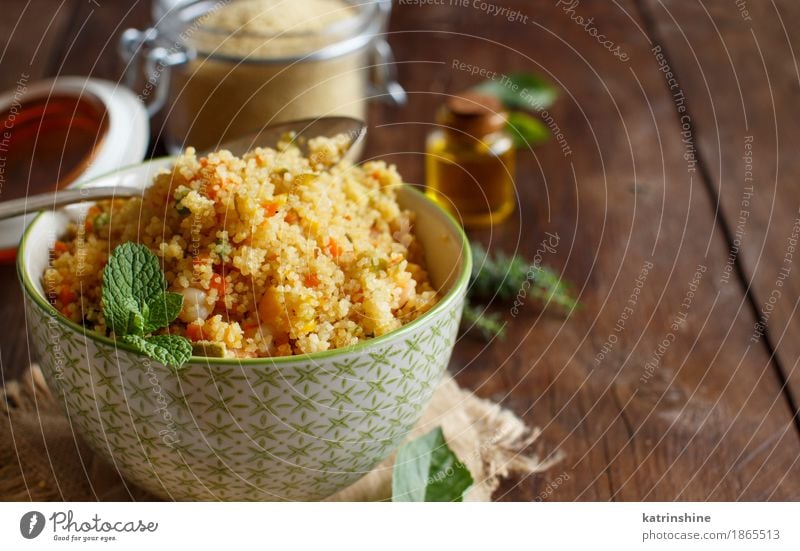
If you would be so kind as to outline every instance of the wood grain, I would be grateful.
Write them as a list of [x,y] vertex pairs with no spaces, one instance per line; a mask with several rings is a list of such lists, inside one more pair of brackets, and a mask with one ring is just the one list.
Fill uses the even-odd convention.
[[795,337],[800,329],[797,311],[800,292],[797,240],[800,235],[800,204],[799,191],[800,163],[796,150],[800,132],[795,122],[800,116],[800,71],[797,60],[800,46],[800,35],[795,24],[800,18],[800,4],[790,1],[747,2],[745,14],[732,3],[718,2],[708,3],[649,0],[643,3],[684,87],[696,125],[696,135],[708,173],[713,194],[719,199],[719,206],[732,242],[731,256],[735,257],[747,284],[752,286],[753,308],[765,329],[763,338],[759,326],[753,330],[755,340],[764,339],[770,350],[774,350],[792,396],[795,412],[800,401],[800,341]]
[[[570,478],[549,495],[556,499],[761,499],[797,497],[797,489],[784,481],[797,477],[798,442],[788,407],[764,346],[746,345],[754,321],[742,286],[736,280],[724,288],[717,282],[727,262],[727,246],[714,218],[714,207],[699,174],[688,174],[675,107],[656,65],[632,3],[620,4],[631,17],[607,2],[588,4],[578,13],[591,18],[631,55],[627,63],[620,62],[563,12],[539,3],[528,27],[510,30],[507,22],[468,8],[449,9],[458,24],[458,36],[419,25],[439,8],[397,7],[394,42],[398,59],[415,61],[404,68],[411,99],[399,125],[372,130],[371,153],[383,152],[398,163],[402,173],[421,178],[421,144],[442,92],[455,92],[478,82],[465,72],[451,69],[454,59],[496,71],[535,70],[547,74],[565,90],[552,115],[568,139],[573,154],[565,159],[556,141],[525,155],[517,174],[521,206],[517,219],[491,233],[474,234],[492,247],[532,255],[547,230],[563,237],[557,254],[545,259],[577,284],[585,310],[567,321],[529,309],[511,323],[508,341],[487,347],[468,340],[459,343],[453,368],[460,380],[484,396],[497,399],[544,428],[545,447],[564,449],[569,458],[540,481],[513,488],[505,498],[533,499],[552,486],[564,468]],[[645,261],[654,262],[634,311],[620,335],[614,329]],[[685,321],[676,332],[670,329],[699,264],[706,268]],[[676,334],[648,383],[640,382],[645,366],[665,337]],[[619,339],[598,366],[595,357],[612,334]],[[524,11],[529,4],[518,2],[506,4]]]

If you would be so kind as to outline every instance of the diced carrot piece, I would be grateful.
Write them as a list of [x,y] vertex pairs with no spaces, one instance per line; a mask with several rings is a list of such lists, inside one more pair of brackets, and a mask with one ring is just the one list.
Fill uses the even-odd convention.
[[309,273],[304,277],[304,282],[307,287],[315,287],[319,285],[320,281],[316,273]]
[[274,333],[288,331],[288,322],[286,318],[285,307],[281,300],[281,292],[275,287],[270,285],[266,290],[259,301],[258,308],[259,322],[268,324]]
[[56,252],[63,253],[67,251],[68,251],[68,246],[64,242],[57,240],[54,245],[54,249]]
[[218,300],[223,300],[226,292],[226,283],[224,278],[219,274],[215,274],[211,277],[210,286],[211,289],[216,289],[218,296]]
[[202,326],[193,322],[192,324],[187,325],[186,332],[186,337],[191,340],[196,342],[197,341],[205,340],[203,333]]
[[63,305],[67,305],[71,303],[75,300],[76,296],[75,292],[67,285],[62,285],[59,292],[59,299]]
[[274,216],[277,212],[279,207],[278,203],[271,201],[267,201],[261,204],[264,209],[266,216],[270,217]]
[[338,258],[341,254],[342,250],[338,243],[333,239],[331,238],[329,241],[328,249],[331,255],[334,259]]

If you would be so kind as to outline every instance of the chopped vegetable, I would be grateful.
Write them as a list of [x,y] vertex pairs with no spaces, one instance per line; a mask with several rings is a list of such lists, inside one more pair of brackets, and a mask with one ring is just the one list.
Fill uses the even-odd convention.
[[59,293],[59,299],[62,304],[66,306],[74,301],[76,297],[76,295],[69,285],[66,284],[61,286]]
[[212,250],[222,258],[222,259],[227,261],[232,251],[232,248],[226,237],[224,237],[217,240]]
[[277,213],[279,206],[277,202],[271,201],[267,201],[261,204],[264,209],[266,217],[273,217]]
[[110,214],[107,212],[102,212],[95,217],[93,221],[94,230],[98,230],[108,225],[110,218]]
[[342,252],[341,246],[332,238],[330,238],[328,248],[329,252],[334,259],[338,258]]
[[225,278],[219,274],[215,274],[211,277],[210,284],[210,288],[217,291],[217,300],[219,301],[224,299],[226,292],[226,285]]
[[205,340],[199,340],[192,343],[192,350],[194,355],[210,357],[222,358],[226,356],[227,348],[224,343]]
[[189,323],[186,328],[186,337],[194,342],[198,342],[203,341],[205,337],[202,330],[202,326],[198,323]]

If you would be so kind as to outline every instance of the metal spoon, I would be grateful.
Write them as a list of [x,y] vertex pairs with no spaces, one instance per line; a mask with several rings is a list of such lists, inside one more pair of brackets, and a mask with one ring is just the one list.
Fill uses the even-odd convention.
[[[360,153],[360,146],[366,134],[366,125],[363,121],[353,118],[336,116],[297,120],[269,126],[259,131],[222,144],[217,148],[204,152],[206,154],[217,150],[226,149],[239,156],[258,146],[275,146],[286,133],[295,132],[294,141],[306,156],[308,139],[320,136],[331,137],[343,133],[351,139],[348,148],[342,158],[349,158]],[[143,188],[138,186],[106,185],[66,189],[0,202],[0,220],[46,209],[51,210],[74,203],[107,199],[135,197],[142,195]]]

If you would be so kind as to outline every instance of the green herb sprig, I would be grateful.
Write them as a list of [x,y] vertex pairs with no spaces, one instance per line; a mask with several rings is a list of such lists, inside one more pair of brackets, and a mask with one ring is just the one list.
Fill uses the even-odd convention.
[[145,246],[134,243],[123,243],[113,250],[103,271],[102,304],[106,323],[115,336],[149,357],[169,367],[180,368],[192,355],[192,345],[185,337],[174,335],[151,335],[154,331],[168,326],[179,314],[183,305],[183,295],[166,291],[166,282],[157,257]]
[[463,308],[461,324],[468,330],[475,333],[480,336],[483,340],[488,342],[496,338],[503,340],[506,335],[506,323],[498,312],[488,312],[484,306],[476,306],[467,301]]
[[550,107],[558,97],[558,90],[543,78],[535,74],[529,73],[515,73],[499,79],[486,80],[472,89],[477,92],[494,97],[502,103],[504,107],[510,111],[507,123],[507,128],[517,148],[526,148],[546,141],[550,136],[550,130],[541,120],[527,113],[541,111]]
[[398,452],[393,470],[392,481],[392,502],[460,502],[474,482],[471,474],[466,466],[453,452],[446,443],[441,426],[404,445]]
[[492,255],[480,244],[471,242],[473,264],[468,299],[462,315],[462,326],[470,329],[487,341],[505,336],[506,325],[499,314],[486,312],[486,307],[475,305],[475,301],[497,300],[519,306],[518,301],[536,300],[546,306],[554,306],[563,314],[567,315],[581,306],[572,295],[572,286],[553,270],[545,266],[536,265],[520,255],[508,255],[500,251]]

